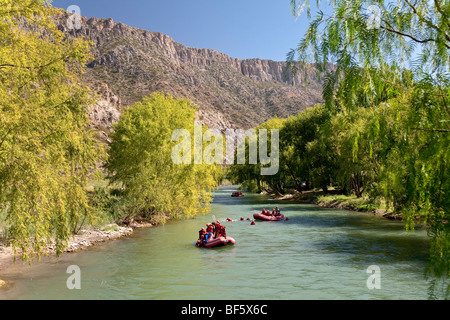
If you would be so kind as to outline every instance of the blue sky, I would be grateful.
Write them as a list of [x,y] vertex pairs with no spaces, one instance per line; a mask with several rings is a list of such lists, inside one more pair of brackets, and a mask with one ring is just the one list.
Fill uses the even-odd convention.
[[303,36],[308,25],[308,20],[305,12],[297,21],[291,13],[289,0],[155,0],[53,0],[53,6],[66,9],[71,5],[77,5],[80,9],[82,15],[88,17],[111,18],[115,21],[146,30],[164,33],[170,36],[176,41],[190,47],[215,49],[232,57],[243,59],[252,58],[270,59],[277,61],[284,61],[289,50],[295,47]]

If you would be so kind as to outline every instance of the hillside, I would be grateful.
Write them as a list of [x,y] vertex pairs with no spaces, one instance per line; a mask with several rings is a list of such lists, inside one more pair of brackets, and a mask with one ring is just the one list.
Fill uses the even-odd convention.
[[86,80],[105,98],[91,111],[91,117],[99,127],[108,128],[112,122],[117,120],[122,107],[130,105],[155,91],[163,91],[178,97],[187,97],[199,106],[197,116],[200,121],[218,129],[229,128],[237,128],[248,129],[264,122],[275,115],[279,117],[288,117],[316,104],[322,102],[321,85],[314,76],[305,77],[301,74],[294,78],[286,75],[286,62],[256,59],[240,60],[211,49],[200,49],[187,47],[175,41],[165,34],[138,29],[116,22],[111,19],[87,18],[83,17],[81,30],[68,30],[63,17],[58,26],[69,35],[78,37],[83,36],[92,41],[94,45],[93,52],[95,59],[87,65]]

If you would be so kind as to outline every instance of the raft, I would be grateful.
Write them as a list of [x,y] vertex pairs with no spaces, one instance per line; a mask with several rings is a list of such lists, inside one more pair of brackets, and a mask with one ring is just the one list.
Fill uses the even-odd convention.
[[230,245],[234,245],[235,243],[235,239],[231,237],[227,236],[228,237],[220,237],[215,239],[209,240],[204,244],[199,241],[197,241],[196,246],[201,247],[211,248],[221,246]]
[[275,216],[267,215],[260,213],[254,213],[253,215],[254,219],[256,219],[266,221],[280,221],[284,219],[284,215]]

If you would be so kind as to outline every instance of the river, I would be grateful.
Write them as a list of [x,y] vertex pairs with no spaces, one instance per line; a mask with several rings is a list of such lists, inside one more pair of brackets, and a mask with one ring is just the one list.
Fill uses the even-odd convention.
[[[429,243],[425,230],[407,233],[402,222],[389,220],[371,214],[323,208],[313,205],[276,201],[262,195],[248,194],[240,198],[229,197],[235,187],[222,187],[216,191],[210,214],[193,219],[170,222],[163,226],[135,231],[131,237],[101,244],[82,251],[66,254],[59,258],[47,257],[29,266],[19,264],[12,269],[0,273],[0,278],[14,282],[7,290],[0,290],[0,299],[151,299],[172,300],[193,299],[212,300],[243,299],[247,300],[346,299],[428,299],[427,291],[430,284],[424,277]],[[236,246],[211,249],[198,248],[193,245],[197,238],[199,229],[212,220],[212,215],[226,226],[228,235],[236,239]],[[263,207],[271,209],[277,205],[290,220],[275,222],[257,222],[252,226],[248,220],[240,221],[240,217],[248,218]],[[81,289],[68,290],[66,282],[70,275],[66,272],[69,265],[79,266]],[[376,276],[379,281],[379,288],[368,289],[367,281]],[[378,266],[379,274],[368,273],[369,266]],[[234,222],[225,222],[228,216]]]

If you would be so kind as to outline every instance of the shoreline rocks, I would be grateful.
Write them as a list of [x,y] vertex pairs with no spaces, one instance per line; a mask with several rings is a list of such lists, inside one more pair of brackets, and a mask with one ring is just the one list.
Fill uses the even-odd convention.
[[133,233],[133,229],[125,227],[120,227],[116,225],[115,229],[110,230],[106,230],[106,228],[113,225],[109,225],[102,230],[82,230],[80,235],[75,235],[74,240],[69,243],[68,247],[64,252],[72,252],[76,251],[93,246],[93,245],[110,240],[118,239],[129,236]]
[[[153,224],[146,224],[143,226],[123,227],[115,224],[111,224],[98,229],[86,229],[82,230],[76,235],[71,238],[64,252],[65,253],[69,253],[79,251],[107,241],[124,238],[129,236],[133,233],[135,228],[151,227]],[[14,267],[15,261],[20,261],[20,252],[15,253],[11,246],[5,246],[0,244],[0,272],[7,268]],[[52,255],[56,254],[56,249],[54,245],[48,244],[46,252],[42,255]],[[2,286],[0,281],[0,287],[5,286],[5,282]]]

